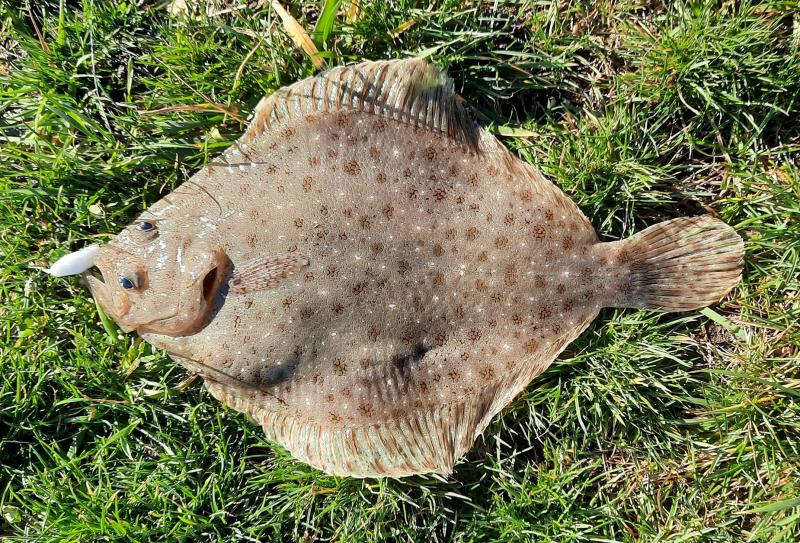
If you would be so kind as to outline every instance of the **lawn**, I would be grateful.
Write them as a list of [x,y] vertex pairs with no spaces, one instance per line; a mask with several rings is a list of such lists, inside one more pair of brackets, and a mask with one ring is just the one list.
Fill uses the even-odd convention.
[[0,537],[4,541],[309,541],[795,542],[800,540],[800,130],[800,3],[793,1],[666,2],[637,0],[489,1],[373,1],[282,4],[313,37],[327,66],[371,59],[423,56],[447,69],[477,117],[519,156],[537,166],[581,207],[605,241],[619,239],[667,218],[712,212],[733,226],[746,241],[745,271],[741,285],[710,309],[684,314],[609,309],[494,421],[449,478],[422,476],[399,480],[333,478],[295,461],[245,417],[216,402],[193,377],[158,350],[101,322],[95,305],[76,277],[54,279],[39,271],[60,256],[92,242],[105,242],[138,214],[236,141],[260,97],[317,71],[309,56],[291,40],[270,2],[227,0],[170,14],[165,1],[3,1],[0,7]]

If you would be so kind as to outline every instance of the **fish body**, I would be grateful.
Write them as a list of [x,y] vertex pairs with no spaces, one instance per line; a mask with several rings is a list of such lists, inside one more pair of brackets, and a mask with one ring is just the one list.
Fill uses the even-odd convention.
[[621,242],[600,243],[589,221],[566,195],[473,122],[445,75],[420,60],[366,63],[338,68],[281,90],[260,104],[245,135],[223,155],[148,210],[94,257],[104,279],[88,278],[94,297],[124,329],[137,332],[203,378],[213,396],[258,420],[267,434],[302,460],[331,473],[356,476],[400,476],[428,472],[448,473],[491,419],[589,325],[602,307],[652,307],[675,312],[713,303],[736,283],[741,269],[742,243],[731,227],[708,217],[669,220]]

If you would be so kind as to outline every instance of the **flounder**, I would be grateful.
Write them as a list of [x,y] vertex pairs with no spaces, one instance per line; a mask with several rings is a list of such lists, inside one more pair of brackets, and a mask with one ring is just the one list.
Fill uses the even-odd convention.
[[675,219],[651,227],[623,241],[601,244],[589,221],[566,195],[474,122],[446,75],[420,59],[366,63],[336,68],[283,89],[261,101],[246,132],[229,150],[147,211],[93,256],[103,279],[86,274],[91,292],[107,313],[126,331],[134,331],[204,378],[208,390],[221,401],[248,414],[295,457],[329,473],[353,476],[403,476],[427,472],[449,473],[493,417],[586,328],[604,306],[687,311],[715,302],[737,283],[742,268],[743,242],[731,227],[709,216]]

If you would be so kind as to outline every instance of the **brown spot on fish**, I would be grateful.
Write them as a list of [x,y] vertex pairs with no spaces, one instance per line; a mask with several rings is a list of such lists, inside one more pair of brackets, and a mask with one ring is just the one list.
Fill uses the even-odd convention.
[[534,354],[537,350],[538,346],[538,342],[533,339],[529,339],[523,344],[523,349],[526,354]]
[[333,370],[335,374],[340,376],[344,374],[347,370],[347,366],[345,362],[341,359],[336,359],[333,363]]
[[375,324],[373,324],[369,326],[368,331],[368,338],[372,343],[376,342],[380,335],[380,328]]
[[360,164],[354,160],[350,160],[345,163],[344,168],[344,172],[352,176],[356,176],[361,174],[362,170]]
[[508,266],[504,272],[504,283],[506,287],[510,287],[516,285],[517,281],[517,273],[516,268],[513,264]]

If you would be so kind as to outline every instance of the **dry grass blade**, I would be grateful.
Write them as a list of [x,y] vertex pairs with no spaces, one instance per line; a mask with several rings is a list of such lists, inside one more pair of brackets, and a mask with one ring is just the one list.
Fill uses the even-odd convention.
[[188,11],[188,5],[186,0],[172,0],[167,6],[167,10],[171,16],[176,17],[182,15]]
[[359,20],[361,16],[360,0],[352,0],[349,5],[347,10],[346,17],[346,22],[351,24]]
[[220,104],[212,103],[207,103],[205,104],[183,105],[170,106],[149,110],[139,111],[140,115],[151,115],[175,112],[178,111],[205,112],[219,112],[224,113],[233,117],[241,122],[243,122],[237,115],[237,110],[234,108],[228,108]]
[[288,13],[282,5],[277,0],[273,0],[271,4],[274,10],[278,13],[282,20],[285,31],[291,36],[293,40],[310,58],[315,67],[320,70],[325,68],[325,60],[320,56],[317,48],[308,34],[292,15]]

